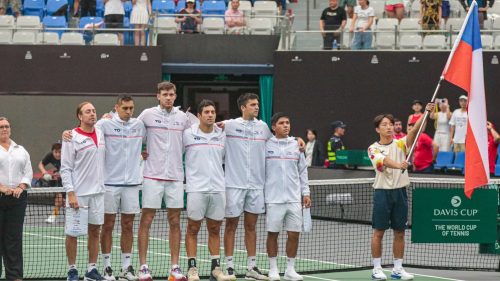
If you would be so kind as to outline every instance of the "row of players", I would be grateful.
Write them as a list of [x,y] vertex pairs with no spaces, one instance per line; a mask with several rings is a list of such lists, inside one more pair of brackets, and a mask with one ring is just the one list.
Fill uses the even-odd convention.
[[[152,281],[152,275],[146,261],[150,228],[156,212],[165,201],[168,211],[169,239],[171,268],[169,280],[199,281],[196,263],[197,249],[197,236],[203,219],[206,219],[212,278],[218,281],[236,280],[233,259],[235,236],[240,216],[244,214],[245,241],[248,257],[248,270],[245,277],[251,280],[281,280],[277,264],[278,236],[284,223],[287,234],[287,265],[285,280],[303,280],[293,267],[302,225],[302,207],[309,208],[311,204],[305,159],[299,148],[304,142],[288,136],[290,129],[290,120],[286,114],[276,113],[271,120],[274,137],[267,125],[256,118],[259,112],[259,98],[251,92],[238,97],[238,106],[242,113],[240,118],[225,121],[221,126],[215,125],[216,109],[213,101],[203,100],[198,107],[198,119],[194,118],[173,106],[177,96],[175,85],[164,81],[158,85],[157,98],[160,105],[144,110],[137,119],[133,118],[134,102],[130,96],[120,96],[115,106],[116,114],[110,119],[97,120],[94,106],[88,102],[81,103],[75,112],[81,125],[66,134],[62,144],[61,171],[62,182],[67,195],[67,205],[72,208],[89,207],[88,245],[89,263],[84,280],[115,280],[111,264],[112,233],[117,212],[121,213],[122,232],[121,237],[122,269],[119,275],[120,280]],[[267,245],[270,267],[268,276],[263,275],[256,263],[256,224],[259,214],[266,212]],[[188,262],[187,279],[179,265],[179,257],[181,236],[180,216],[184,203],[184,177],[182,156],[185,151],[185,166],[188,222],[185,240]],[[139,186],[142,182],[142,210],[138,233],[139,271],[136,277],[131,261],[134,216],[139,213]],[[79,280],[76,266],[77,238],[66,235],[66,250],[69,266],[67,281]],[[224,246],[227,274],[220,267],[220,227],[225,217]],[[105,274],[100,274],[96,267],[100,240]],[[142,178],[140,174],[140,158],[142,152],[146,157]],[[144,154],[142,147],[144,140],[148,151]]]

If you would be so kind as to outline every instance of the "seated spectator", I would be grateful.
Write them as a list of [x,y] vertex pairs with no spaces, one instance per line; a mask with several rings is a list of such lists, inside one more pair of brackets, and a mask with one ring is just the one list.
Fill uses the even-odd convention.
[[329,162],[329,168],[344,168],[344,166],[342,165],[337,165],[336,162],[336,152],[339,150],[345,150],[345,147],[341,138],[345,135],[345,132],[346,124],[341,121],[336,121],[332,123],[332,125],[333,135],[329,141],[327,145],[328,158]]
[[[125,13],[123,5],[121,0],[104,0],[105,5],[104,10],[104,17],[106,28],[123,28],[124,17]],[[120,44],[123,44],[123,32],[117,32]]]
[[131,14],[130,23],[134,25],[134,44],[137,46],[144,46],[146,43],[145,31],[143,30],[146,28],[149,21],[149,16],[152,10],[151,6],[151,2],[148,0],[132,0],[133,6]]
[[388,18],[397,18],[400,22],[404,17],[404,1],[402,0],[387,0],[385,4],[385,8],[386,14]]
[[178,14],[184,14],[187,16],[178,16],[175,20],[175,22],[180,23],[180,29],[181,33],[199,33],[199,26],[202,22],[201,16],[201,12],[196,9],[196,5],[195,0],[186,0],[186,7],[181,10]]
[[375,14],[373,8],[369,6],[369,0],[359,0],[359,6],[356,6],[354,10],[354,15],[349,32],[355,32],[354,37],[351,48],[354,50],[365,49],[371,49],[372,45],[372,34],[371,29],[374,19]]
[[[422,132],[418,138],[417,143],[414,150],[413,159],[413,168],[415,172],[428,173],[432,173],[434,169],[433,163],[434,163],[438,153],[439,148],[437,142],[433,141],[431,137],[424,132]],[[411,131],[415,123],[407,123],[407,132]],[[425,130],[425,123],[424,128]]]
[[487,124],[488,134],[488,150],[489,164],[490,174],[493,175],[495,170],[495,161],[497,157],[498,152],[498,148],[500,141],[500,136],[498,132],[495,129],[494,125],[490,122],[488,120]]
[[[62,186],[61,178],[59,172],[61,165],[61,150],[62,146],[61,143],[54,143],[50,152],[39,162],[38,167],[42,175],[40,178],[42,185],[47,187],[52,186]],[[50,171],[50,172],[46,169],[48,165],[51,165],[54,169]]]
[[5,15],[9,6],[11,7],[12,11],[16,17],[20,16],[22,14],[21,11],[22,5],[21,0],[0,0],[0,15]]
[[412,109],[414,112],[413,114],[409,115],[407,124],[413,124],[417,122],[419,118],[423,116],[422,109],[423,109],[423,105],[421,101],[419,100],[414,100],[412,103]]
[[246,25],[245,16],[243,12],[239,10],[238,9],[240,5],[240,4],[239,0],[232,0],[231,3],[231,9],[228,9],[225,13],[225,19],[226,29],[228,34],[244,34]]
[[314,129],[306,129],[307,135],[307,141],[305,151],[304,150],[305,155],[306,163],[308,167],[315,166],[320,167],[324,165],[324,161],[325,159],[323,153],[323,149],[317,137],[317,131]]
[[442,9],[441,0],[421,0],[420,15],[420,19],[421,25],[423,30],[440,30],[440,22],[442,15]]
[[436,131],[435,130],[434,140],[439,146],[439,151],[450,151],[450,127],[449,122],[452,115],[450,109],[449,104],[447,99],[436,99],[436,104],[439,108],[439,112],[430,112],[430,118],[436,121],[435,125]]
[[[338,6],[338,0],[329,0],[329,7],[325,8],[322,12],[320,20],[320,29],[322,33],[323,39],[323,50],[331,50],[336,41],[337,47],[340,46],[342,32],[346,24],[346,13],[344,9]],[[327,33],[324,31],[336,31],[332,33]]]
[[403,131],[402,122],[400,119],[396,118],[394,118],[394,139],[400,139],[406,136],[406,135]]

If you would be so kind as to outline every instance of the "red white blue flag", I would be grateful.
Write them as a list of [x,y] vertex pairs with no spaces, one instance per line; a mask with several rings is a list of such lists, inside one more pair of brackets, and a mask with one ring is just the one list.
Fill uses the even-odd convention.
[[480,34],[480,27],[478,17],[478,8],[477,3],[473,1],[461,30],[455,42],[442,75],[444,79],[468,92],[468,104],[467,109],[468,115],[467,132],[466,136],[465,185],[464,192],[469,199],[472,195],[474,189],[488,184],[489,180],[489,174],[487,132],[486,124],[487,124],[483,71],[483,65],[482,46]]

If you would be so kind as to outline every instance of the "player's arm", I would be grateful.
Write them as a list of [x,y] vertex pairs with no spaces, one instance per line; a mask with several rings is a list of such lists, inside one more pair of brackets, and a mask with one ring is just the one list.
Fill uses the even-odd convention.
[[38,163],[38,167],[39,171],[43,174],[42,175],[48,174],[47,170],[45,169],[45,165],[43,164],[43,160]]
[[433,156],[433,161],[434,163],[436,159],[439,151],[439,147],[438,143],[432,140],[432,144]]
[[487,124],[487,128],[491,133],[494,139],[495,144],[496,143],[500,143],[500,136],[499,134],[495,129],[492,124],[488,121]]
[[70,142],[66,141],[62,143],[61,158],[61,168],[60,172],[63,186],[68,196],[68,202],[71,208],[79,209],[78,202],[76,196],[74,192],[74,187],[72,179],[72,175],[74,167],[74,161],[76,154],[73,146],[73,142],[69,141]]
[[308,173],[307,166],[304,154],[301,152],[299,155],[298,167],[299,177],[301,187],[301,191],[303,199],[303,206],[306,208],[310,208],[311,206],[310,189],[308,183]]

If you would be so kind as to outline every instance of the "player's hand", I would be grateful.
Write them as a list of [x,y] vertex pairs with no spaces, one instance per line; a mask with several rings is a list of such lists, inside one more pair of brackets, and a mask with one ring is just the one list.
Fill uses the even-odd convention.
[[12,189],[12,196],[16,198],[19,198],[24,190],[24,184],[21,184],[14,189]]
[[218,122],[217,121],[216,126],[224,130],[225,126],[225,123],[221,121],[222,122]]
[[297,137],[297,141],[299,146],[299,150],[300,152],[304,152],[305,151],[306,145],[303,139],[299,137]]
[[409,164],[408,163],[406,160],[404,161],[400,164],[400,168],[401,170],[405,170],[408,169]]
[[62,135],[62,137],[63,141],[68,142],[70,142],[72,139],[72,135],[71,130],[65,130]]
[[102,115],[101,119],[112,119],[113,116],[109,113],[106,113]]
[[490,130],[492,129],[492,123],[488,121],[487,122],[487,129]]
[[12,194],[12,189],[6,186],[2,185],[0,185],[0,193],[4,193],[7,197],[8,196]]
[[426,111],[433,112],[435,109],[436,104],[434,103],[428,103],[426,106]]
[[306,208],[310,208],[311,206],[311,200],[310,196],[304,196],[303,201],[303,206]]
[[68,202],[70,207],[76,210],[79,208],[78,201],[76,195],[75,196],[74,192],[68,192]]

